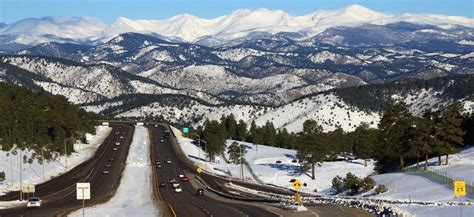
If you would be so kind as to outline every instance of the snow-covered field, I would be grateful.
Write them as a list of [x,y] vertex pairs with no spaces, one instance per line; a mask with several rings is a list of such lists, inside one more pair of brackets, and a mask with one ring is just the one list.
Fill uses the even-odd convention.
[[[151,171],[149,137],[148,130],[144,127],[140,126],[136,126],[134,136],[126,162],[126,166],[123,173],[120,185],[115,195],[106,203],[84,209],[87,216],[159,216],[159,211],[153,202],[152,195]],[[82,216],[82,210],[78,210],[69,216]]]
[[[49,180],[54,177],[64,173],[65,171],[65,161],[64,156],[57,156],[54,160],[45,162],[44,167],[44,179],[43,176],[43,164],[38,163],[35,159],[31,164],[25,163],[21,159],[19,149],[14,149],[12,154],[9,152],[0,151],[0,170],[5,172],[6,181],[0,182],[0,195],[2,195],[9,191],[19,190],[20,186],[20,162],[23,162],[22,167],[22,176],[23,186],[39,184]],[[83,146],[82,150],[72,153],[67,159],[67,172],[76,166],[93,156],[100,145],[110,133],[112,128],[101,126],[96,126],[96,135],[86,135],[89,144],[77,144],[74,146]],[[29,159],[33,152],[25,150],[21,154]],[[11,181],[13,178],[13,185]],[[13,169],[13,174],[11,170],[11,169]]]
[[[292,150],[273,147],[260,145],[257,146],[249,143],[239,142],[243,144],[247,150],[245,157],[248,162],[250,167],[254,172],[258,179],[265,183],[273,184],[291,189],[290,179],[294,178],[299,180],[303,183],[307,183],[307,187],[303,187],[301,191],[310,192],[314,192],[315,188],[319,192],[324,194],[328,193],[333,178],[337,175],[345,176],[349,171],[360,177],[364,177],[371,174],[374,168],[374,162],[370,160],[367,167],[363,166],[363,161],[356,160],[352,162],[345,161],[331,162],[325,162],[316,168],[316,180],[310,180],[311,171],[309,170],[304,173],[298,172],[298,164],[291,161],[296,158],[296,151]],[[204,152],[199,153],[199,149],[196,144],[191,143],[192,140],[181,136],[181,131],[173,128],[175,134],[182,149],[189,158],[199,165],[204,168],[206,164],[204,161]],[[217,157],[215,162],[207,162],[207,171],[223,175],[230,175],[236,178],[240,178],[240,165],[228,163],[221,157]],[[244,178],[251,181],[257,181],[251,174],[248,168],[244,166]],[[234,140],[227,140],[228,147]],[[281,163],[276,163],[276,161],[281,161]]]
[[[344,177],[349,171],[360,177],[364,177],[374,172],[374,161],[369,161],[368,167],[363,166],[363,162],[359,160],[351,161],[325,162],[321,165],[316,167],[316,180],[310,180],[310,169],[304,173],[297,173],[298,164],[293,162],[297,151],[267,146],[259,145],[258,150],[256,145],[243,142],[238,142],[246,147],[247,152],[246,157],[250,167],[259,179],[265,183],[273,184],[291,189],[290,179],[295,178],[308,185],[301,190],[307,192],[313,192],[316,188],[319,194],[330,195],[329,189],[333,178],[337,175]],[[440,184],[422,176],[405,173],[391,173],[371,176],[379,184],[387,185],[388,192],[375,196],[370,196],[368,198],[410,201],[411,200],[431,202],[436,202],[438,205],[393,205],[418,217],[423,216],[446,216],[459,215],[459,206],[446,204],[458,201],[470,201],[470,198],[454,198],[452,188],[446,185]],[[215,162],[204,162],[204,152],[199,153],[199,148],[189,139],[182,136],[180,130],[172,128],[182,149],[191,160],[208,171],[222,175],[230,175],[235,178],[240,178],[240,165],[229,164],[220,156],[216,158]],[[458,154],[449,156],[450,166],[429,166],[434,169],[445,170],[456,176],[470,180],[473,176],[474,148],[464,150]],[[474,216],[474,205],[466,205],[462,207],[464,216]],[[247,180],[256,182],[248,168],[244,166],[244,176]],[[228,147],[234,140],[227,140]],[[438,158],[432,158],[429,162],[435,162]]]

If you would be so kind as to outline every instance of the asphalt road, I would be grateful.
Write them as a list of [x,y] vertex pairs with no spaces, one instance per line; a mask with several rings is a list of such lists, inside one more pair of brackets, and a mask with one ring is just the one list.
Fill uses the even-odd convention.
[[[159,192],[159,196],[170,208],[171,217],[172,215],[188,217],[187,216],[197,217],[202,216],[256,216],[260,217],[273,216],[279,216],[274,213],[259,207],[237,203],[222,202],[207,196],[196,196],[196,189],[188,182],[182,182],[178,175],[183,174],[190,173],[188,166],[179,159],[171,146],[171,137],[162,139],[165,134],[166,127],[162,125],[154,126],[149,126],[152,140],[151,145],[152,157],[161,161],[162,169],[155,168],[157,176],[154,185],[158,185],[162,181],[166,182],[166,187],[156,188]],[[180,184],[183,190],[181,193],[176,193],[169,183],[171,178],[175,178]],[[167,165],[166,159],[170,159],[172,163]],[[188,178],[195,179],[192,176]]]
[[[76,200],[76,182],[91,182],[91,200],[86,201],[86,206],[97,204],[105,201],[111,197],[118,186],[128,153],[129,148],[133,137],[134,128],[132,125],[120,124],[109,124],[113,128],[110,135],[106,138],[93,157],[89,160],[77,166],[68,172],[49,181],[39,185],[35,186],[36,190],[35,195],[40,197],[43,201],[41,209],[28,209],[25,207],[20,207],[4,210],[0,210],[0,216],[36,216],[40,217],[66,214],[82,207],[82,201]],[[0,200],[15,200],[19,198],[19,192],[12,192],[0,198]],[[103,170],[108,169],[110,174],[103,174]],[[111,167],[106,167],[107,162],[111,162]],[[119,149],[114,151],[114,146]],[[116,145],[117,141],[121,145]]]

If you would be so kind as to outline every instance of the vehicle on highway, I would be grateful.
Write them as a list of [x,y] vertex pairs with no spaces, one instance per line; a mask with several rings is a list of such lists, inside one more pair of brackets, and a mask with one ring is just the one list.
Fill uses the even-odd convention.
[[182,192],[182,188],[178,187],[176,189],[175,187],[175,192],[179,193]]
[[106,169],[102,171],[102,174],[109,174],[109,170]]
[[116,142],[115,145],[118,146],[120,145],[120,142]]
[[161,162],[162,161],[158,160],[157,159],[156,164],[161,164]]
[[180,186],[179,183],[173,183],[172,186],[174,188],[176,188]]
[[184,176],[184,174],[179,174],[178,176],[179,178],[183,178]]
[[161,139],[160,142],[163,142],[165,140]]
[[176,182],[176,179],[172,178],[174,179],[170,179],[169,182],[170,184],[171,182],[171,184]]
[[120,139],[123,139],[125,137],[121,136],[120,135]]
[[164,182],[160,182],[159,187],[161,187],[161,188],[166,186],[166,183]]
[[199,188],[198,190],[197,188],[196,195],[199,196],[204,196],[204,189]]
[[110,158],[109,161],[114,161],[114,158]]
[[182,179],[183,182],[188,182],[189,180],[190,179],[186,176],[182,177]]
[[115,147],[114,146],[113,151],[117,151],[118,149],[119,148]]
[[26,208],[37,208],[41,207],[41,202],[42,202],[40,198],[38,197],[30,197],[27,202],[26,206],[28,207]]
[[166,159],[166,163],[169,164],[171,164],[171,159]]
[[161,169],[162,168],[161,164],[157,164],[156,167],[156,168]]
[[105,165],[105,167],[110,167],[111,165],[110,161],[109,163],[108,161]]

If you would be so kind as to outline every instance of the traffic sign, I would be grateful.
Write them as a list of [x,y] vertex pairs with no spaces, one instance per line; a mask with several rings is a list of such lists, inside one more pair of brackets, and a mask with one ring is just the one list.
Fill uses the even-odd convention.
[[301,194],[297,193],[295,195],[295,202],[297,205],[301,205]]
[[189,128],[185,127],[183,129],[183,133],[189,133]]
[[35,193],[35,186],[33,185],[29,185],[27,186],[23,186],[22,188],[22,192],[25,193]]
[[199,174],[203,172],[202,168],[198,167],[197,170],[197,171]]
[[292,186],[295,190],[299,190],[301,188],[302,184],[299,180],[295,180],[292,185]]
[[76,196],[77,200],[90,200],[90,183],[76,183]]
[[459,180],[455,180],[453,181],[454,189],[454,195],[458,197],[461,196],[465,196],[466,194],[466,185],[465,181]]

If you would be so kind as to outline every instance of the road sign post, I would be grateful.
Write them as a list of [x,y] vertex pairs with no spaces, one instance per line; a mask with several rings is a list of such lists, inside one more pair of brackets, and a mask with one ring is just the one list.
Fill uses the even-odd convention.
[[85,200],[90,200],[90,183],[77,183],[76,186],[76,196],[77,200],[82,200],[82,203],[83,217],[85,216]]
[[[461,202],[461,198],[462,196],[466,196],[466,185],[465,181],[461,180],[455,180],[453,181],[453,185],[454,193],[455,197],[458,197],[459,201],[460,202]],[[461,203],[459,203],[460,211],[460,217],[462,217],[462,207]]]
[[299,191],[302,185],[302,183],[298,180],[294,180],[293,184],[292,182],[292,186],[297,192],[295,194],[295,203],[296,203],[300,206],[302,205],[301,200],[301,196],[298,191]]
[[186,134],[186,137],[190,137],[188,136],[189,132],[189,128],[188,127],[184,127],[182,130],[184,131],[182,132]]

